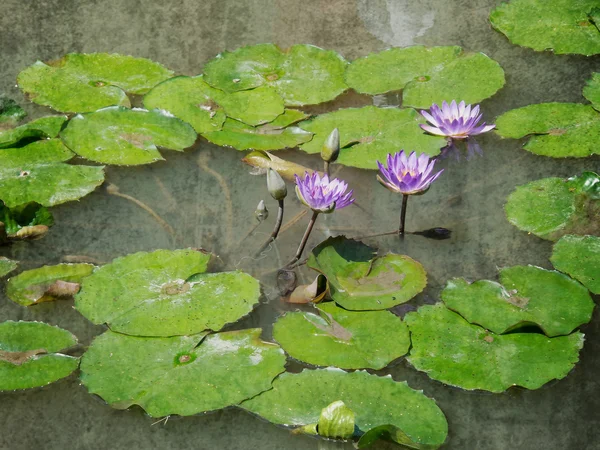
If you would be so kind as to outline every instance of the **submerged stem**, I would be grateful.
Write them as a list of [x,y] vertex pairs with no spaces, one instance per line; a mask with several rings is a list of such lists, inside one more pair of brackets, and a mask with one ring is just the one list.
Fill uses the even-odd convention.
[[278,209],[278,213],[276,221],[275,226],[271,234],[267,240],[256,253],[255,257],[259,256],[277,237],[279,233],[283,221],[284,207],[284,198],[278,201],[279,205]]
[[408,199],[409,195],[405,194],[403,194],[401,213],[400,223],[398,233],[399,236],[404,237],[405,232],[405,228],[406,212]]
[[295,256],[286,266],[287,268],[291,268],[301,257],[313,228],[319,213],[319,212],[313,210],[313,214],[309,222],[306,230],[302,239]]

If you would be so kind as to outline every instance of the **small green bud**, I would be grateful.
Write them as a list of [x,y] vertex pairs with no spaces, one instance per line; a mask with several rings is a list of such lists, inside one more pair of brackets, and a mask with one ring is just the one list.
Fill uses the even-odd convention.
[[321,152],[321,156],[324,161],[331,163],[336,161],[339,155],[340,149],[340,142],[339,131],[336,127],[326,139]]
[[285,182],[281,176],[278,172],[274,170],[269,168],[267,172],[267,187],[270,194],[274,199],[279,201],[284,199],[287,195],[287,187]]
[[255,216],[259,222],[261,222],[267,219],[269,213],[263,200],[262,199],[259,203],[255,212]]

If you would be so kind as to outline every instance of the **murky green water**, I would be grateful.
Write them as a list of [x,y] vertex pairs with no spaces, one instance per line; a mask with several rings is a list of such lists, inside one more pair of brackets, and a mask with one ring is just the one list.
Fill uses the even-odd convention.
[[[112,51],[150,58],[188,76],[202,72],[203,63],[222,50],[262,42],[274,42],[284,47],[297,43],[309,43],[336,50],[350,60],[390,46],[456,44],[473,51],[483,51],[504,66],[508,85],[481,107],[489,120],[509,109],[533,103],[553,101],[580,101],[584,80],[600,68],[600,59],[537,53],[514,46],[491,28],[486,18],[497,0],[302,0],[223,0],[193,1],[46,0],[31,2],[3,0],[0,6],[1,50],[0,91],[25,103],[14,85],[17,72],[37,60],[55,59],[68,52]],[[243,239],[254,224],[253,212],[260,199],[265,199],[274,217],[277,206],[265,191],[263,178],[251,175],[249,167],[240,162],[242,153],[217,147],[202,140],[184,154],[165,152],[167,161],[137,168],[107,168],[107,180],[125,193],[147,204],[174,229],[170,232],[132,201],[107,194],[104,187],[81,201],[54,208],[56,224],[45,239],[0,249],[1,254],[22,261],[22,269],[57,263],[76,254],[100,263],[128,253],[159,248],[203,247],[220,254],[226,267],[242,268],[263,280],[266,301],[237,327],[262,326],[268,338],[273,320],[287,308],[276,295],[273,270],[291,257],[306,223],[306,216],[282,235],[277,247],[259,261],[248,258],[260,243]],[[495,279],[497,266],[533,264],[549,268],[550,243],[518,231],[504,219],[504,200],[516,185],[545,176],[569,176],[600,167],[600,157],[565,161],[534,156],[520,149],[520,143],[490,134],[479,139],[486,156],[467,162],[442,161],[446,172],[427,195],[410,200],[407,226],[412,230],[441,226],[453,229],[452,239],[438,242],[411,235],[401,242],[393,236],[369,239],[368,243],[416,258],[428,269],[429,286],[416,302],[434,302],[446,280],[455,276]],[[139,409],[118,412],[91,395],[72,376],[45,388],[1,396],[0,449],[327,449],[352,447],[299,437],[235,409],[195,417],[172,418],[165,424],[156,424]],[[582,328],[587,338],[580,362],[566,379],[533,392],[515,388],[502,395],[468,392],[443,386],[400,361],[384,371],[435,398],[449,420],[450,434],[446,449],[526,449],[563,450],[600,448],[599,321],[596,313],[592,323]],[[347,208],[319,221],[311,245],[330,235],[366,236],[395,229],[401,200],[378,185],[373,172],[342,168],[338,174],[354,187],[360,208]],[[90,324],[72,308],[72,302],[57,302],[26,309],[7,300],[1,293],[0,319],[40,320],[66,328],[86,344],[104,328]],[[277,155],[309,165],[321,164],[318,158],[287,150]],[[364,104],[361,97],[347,94],[326,108]],[[295,199],[288,202],[287,219],[303,210]],[[26,104],[33,117],[45,114],[44,108]],[[270,222],[255,235],[260,242],[270,232]],[[396,99],[391,95],[383,100],[393,105]],[[378,444],[374,448],[393,448],[392,444]]]

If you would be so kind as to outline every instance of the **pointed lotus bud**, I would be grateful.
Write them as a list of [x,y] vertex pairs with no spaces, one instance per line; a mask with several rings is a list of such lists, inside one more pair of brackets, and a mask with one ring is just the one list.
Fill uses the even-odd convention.
[[336,161],[339,155],[340,149],[340,142],[339,131],[336,127],[326,139],[321,152],[321,156],[324,161],[332,163]]
[[268,215],[268,211],[265,204],[263,200],[262,199],[259,203],[255,212],[255,216],[259,222],[261,222],[267,219]]
[[285,182],[281,176],[278,172],[272,169],[268,169],[267,176],[267,187],[270,194],[274,199],[279,201],[284,199],[287,195],[287,188]]

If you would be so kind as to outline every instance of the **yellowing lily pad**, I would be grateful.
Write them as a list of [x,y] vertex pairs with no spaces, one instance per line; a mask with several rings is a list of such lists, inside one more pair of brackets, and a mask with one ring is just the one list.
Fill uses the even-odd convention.
[[130,106],[130,102],[126,94],[143,94],[159,83],[171,77],[173,72],[159,64],[147,59],[115,54],[101,53],[85,54],[71,53],[58,60],[45,63],[39,61],[20,72],[17,80],[20,88],[36,103],[51,107],[56,110],[66,112],[91,112],[104,107],[117,105]]
[[261,329],[249,329],[208,335],[201,333],[197,335],[156,338],[128,336],[109,331],[96,338],[81,360],[81,380],[90,393],[98,395],[114,408],[123,409],[135,404],[141,406],[152,417],[170,416],[174,414],[186,416],[219,409],[237,404],[270,388],[273,378],[284,371],[285,357],[282,351],[277,345],[260,340]]
[[551,261],[556,269],[569,275],[579,281],[591,291],[596,294],[600,294],[600,237],[596,236],[586,236],[564,235],[554,246]]

